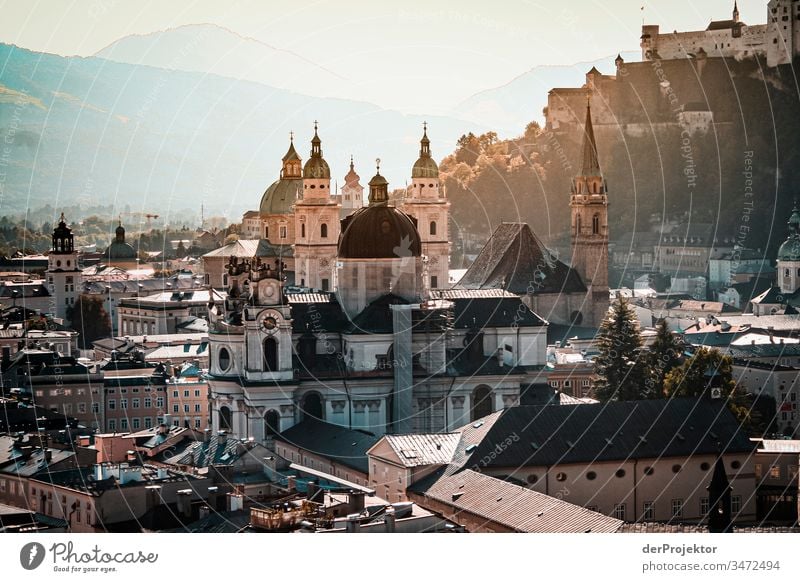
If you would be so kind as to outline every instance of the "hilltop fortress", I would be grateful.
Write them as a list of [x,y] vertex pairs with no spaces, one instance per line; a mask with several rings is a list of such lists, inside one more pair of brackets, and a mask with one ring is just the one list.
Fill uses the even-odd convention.
[[731,20],[712,21],[704,31],[660,33],[658,25],[643,25],[641,38],[642,60],[665,60],[695,57],[704,52],[707,56],[724,57],[740,59],[755,56],[765,57],[769,68],[784,64],[790,64],[800,49],[800,0],[769,0],[767,8],[767,23],[750,26],[740,21],[738,6],[735,1]]

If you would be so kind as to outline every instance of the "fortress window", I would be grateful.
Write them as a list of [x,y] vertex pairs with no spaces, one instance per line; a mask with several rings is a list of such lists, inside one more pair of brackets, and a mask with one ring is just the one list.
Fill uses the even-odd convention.
[[437,233],[437,225],[435,221],[431,221],[430,224],[429,228],[430,232],[430,235],[436,235]]
[[593,217],[592,222],[592,231],[595,235],[600,233],[600,219],[599,214],[595,214]]
[[323,223],[320,228],[320,234],[321,238],[327,238],[328,236],[328,229],[327,224]]

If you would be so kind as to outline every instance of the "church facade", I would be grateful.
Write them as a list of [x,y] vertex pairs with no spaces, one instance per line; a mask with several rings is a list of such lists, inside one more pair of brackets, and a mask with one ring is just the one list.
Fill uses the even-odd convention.
[[[329,234],[340,232],[334,254],[339,266],[337,290],[287,287],[288,264],[278,259],[241,260],[232,256],[227,266],[228,293],[225,300],[210,306],[209,377],[213,428],[228,430],[238,437],[264,440],[310,416],[352,429],[365,429],[376,434],[442,431],[455,428],[497,410],[518,404],[525,387],[534,381],[546,362],[546,323],[513,294],[502,290],[434,290],[426,270],[423,241],[434,242],[419,233],[419,218],[390,203],[387,180],[378,171],[369,183],[369,203],[329,228]],[[434,183],[432,167],[424,178],[426,190]],[[420,213],[429,233],[432,213]],[[429,200],[421,204],[441,204],[438,193]],[[296,204],[295,213],[302,212],[303,204]],[[312,231],[307,217],[306,236]],[[338,207],[319,204],[332,211]]]

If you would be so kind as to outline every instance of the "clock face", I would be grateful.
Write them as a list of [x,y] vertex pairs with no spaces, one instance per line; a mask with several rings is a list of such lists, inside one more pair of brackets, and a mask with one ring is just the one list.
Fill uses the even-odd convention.
[[277,325],[277,320],[273,317],[270,316],[263,319],[262,325],[265,330],[270,331],[275,329]]

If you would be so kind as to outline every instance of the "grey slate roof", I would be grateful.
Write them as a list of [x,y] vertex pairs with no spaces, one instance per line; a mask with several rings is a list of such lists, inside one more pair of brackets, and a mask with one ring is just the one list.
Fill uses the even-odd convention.
[[349,429],[336,425],[313,419],[306,419],[279,434],[275,439],[327,458],[335,462],[366,474],[369,472],[368,461],[366,453],[380,438],[375,435],[365,431]]
[[456,286],[469,289],[501,288],[519,295],[529,293],[533,294],[586,292],[586,288],[577,272],[557,259],[535,235],[526,223],[502,223],[496,229],[476,259]]
[[[470,457],[489,467],[523,467],[645,458],[716,454],[722,449],[727,452],[750,452],[755,448],[723,401],[691,398],[675,398],[569,406],[519,406],[506,409]],[[499,452],[494,448],[513,434],[520,436],[518,441]]]

